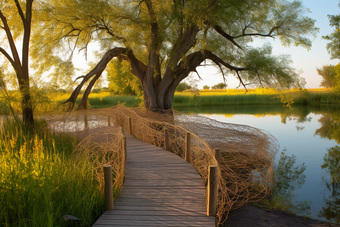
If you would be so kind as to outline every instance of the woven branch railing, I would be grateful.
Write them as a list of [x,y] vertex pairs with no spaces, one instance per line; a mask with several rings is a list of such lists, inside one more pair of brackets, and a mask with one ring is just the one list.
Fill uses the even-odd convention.
[[[57,131],[72,133],[85,137],[89,132],[93,133],[97,128],[101,131],[96,135],[92,135],[86,139],[86,145],[78,145],[78,153],[88,153],[88,155],[99,155],[93,152],[94,148],[87,151],[88,147],[101,146],[100,157],[106,156],[109,163],[98,160],[102,164],[111,164],[115,169],[116,179],[115,183],[117,187],[121,187],[124,177],[122,162],[122,153],[121,143],[123,136],[122,132],[114,132],[111,126],[107,132],[106,127],[112,125],[120,126],[137,138],[145,142],[164,148],[166,144],[168,150],[185,159],[186,137],[190,132],[190,147],[191,155],[190,162],[201,176],[206,186],[208,181],[208,165],[218,165],[217,192],[218,190],[216,219],[217,223],[223,223],[226,219],[230,210],[236,209],[248,202],[257,201],[272,195],[273,177],[273,159],[279,147],[278,141],[273,136],[266,132],[249,126],[217,122],[203,116],[182,114],[174,111],[174,115],[156,113],[148,111],[142,111],[138,108],[127,108],[119,105],[119,107],[73,112],[62,120],[58,117],[50,116],[51,128]],[[110,137],[104,145],[90,145],[92,141],[102,140]],[[98,169],[98,178],[103,179],[102,170]],[[166,131],[168,135],[168,144],[165,143],[165,135]]]
[[[125,176],[126,154],[126,139],[121,128],[115,127],[106,127],[114,125],[110,122],[111,118],[110,116],[98,115],[91,113],[81,111],[77,111],[67,115],[49,115],[44,117],[48,122],[50,128],[57,133],[66,133],[74,136],[81,141],[75,148],[73,155],[77,158],[87,157],[96,168],[94,175],[99,183],[103,194],[105,187],[103,166],[111,165],[112,169],[113,182],[112,187],[114,193],[113,197],[116,197],[122,188]],[[105,208],[109,209],[113,208],[113,203]]]
[[[215,124],[207,124],[207,118],[202,119],[196,118],[192,120],[188,119],[187,115],[181,116],[181,120],[177,117],[169,115],[150,112],[143,112],[138,109],[134,109],[124,107],[112,108],[111,112],[115,118],[117,124],[137,138],[147,143],[165,148],[165,141],[169,140],[166,149],[185,159],[186,136],[189,132],[191,136],[190,143],[191,156],[190,162],[201,176],[206,186],[208,182],[208,167],[211,165],[219,165],[218,171],[217,190],[218,190],[216,219],[218,223],[222,223],[227,217],[230,210],[235,209],[250,201],[257,201],[269,196],[272,192],[273,178],[273,159],[278,149],[278,143],[276,139],[266,132],[247,126],[243,126],[228,124],[229,128],[218,125],[216,121],[211,121]],[[222,135],[225,130],[234,130],[234,137],[240,137],[243,131],[242,140],[244,143],[242,147],[246,147],[247,151],[240,147],[226,143],[228,139]],[[215,150],[211,148],[217,148],[223,154],[215,157]],[[198,123],[205,129],[203,130],[197,127]],[[253,143],[251,146],[247,147],[247,143]],[[234,139],[234,145],[238,142]],[[166,133],[168,138],[164,139]],[[207,143],[206,138],[211,141]],[[191,124],[191,129],[187,126]],[[228,138],[233,138],[230,134]],[[196,128],[192,126],[196,124]]]

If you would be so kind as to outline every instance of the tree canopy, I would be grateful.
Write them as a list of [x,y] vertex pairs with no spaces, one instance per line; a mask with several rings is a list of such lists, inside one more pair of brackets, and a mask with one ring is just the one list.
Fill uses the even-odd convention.
[[323,38],[330,41],[327,45],[327,49],[332,59],[339,59],[340,57],[340,14],[338,15],[328,15],[329,20],[331,28],[332,27],[334,27],[335,30],[329,35],[321,37]]
[[85,108],[87,98],[95,82],[101,75],[112,58],[116,57],[129,63],[133,73],[139,81],[143,89],[145,106],[150,109],[168,109],[172,107],[172,99],[177,85],[191,73],[197,73],[196,68],[207,60],[211,60],[221,71],[223,75],[230,73],[239,79],[240,83],[244,86],[251,84],[262,86],[290,87],[298,84],[299,80],[298,74],[290,66],[291,61],[288,56],[273,56],[271,46],[267,45],[260,48],[254,48],[249,45],[255,38],[278,38],[283,45],[293,45],[310,48],[312,42],[308,37],[316,34],[318,29],[314,27],[315,20],[303,15],[307,12],[300,1],[270,0],[144,0],[137,1],[133,0],[62,0],[58,1],[46,0],[40,2],[40,9],[36,16],[39,23],[33,40],[34,54],[38,68],[51,64],[51,59],[62,54],[66,56],[65,61],[77,50],[83,51],[87,55],[87,48],[90,43],[99,43],[103,52],[101,59],[95,67],[85,75],[80,77],[81,82],[67,101],[73,105],[84,83],[90,80],[89,85],[78,108]]
[[317,70],[318,74],[322,77],[322,80],[320,84],[321,87],[332,88],[336,85],[336,75],[335,66],[331,65],[326,65],[319,69],[318,67]]
[[213,86],[212,85],[212,89],[224,89],[228,86],[224,83],[219,83]]
[[131,68],[129,64],[125,61],[126,62],[121,62],[117,59],[115,59],[108,64],[107,75],[108,86],[110,90],[117,94],[132,95],[139,95],[143,92],[142,91],[140,84],[138,80],[131,72]]

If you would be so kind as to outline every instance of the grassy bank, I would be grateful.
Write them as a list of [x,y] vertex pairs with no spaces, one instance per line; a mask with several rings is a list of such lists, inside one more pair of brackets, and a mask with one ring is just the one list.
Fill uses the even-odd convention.
[[[247,92],[242,89],[229,89],[225,90],[201,90],[197,92],[192,92],[188,91],[184,92],[176,92],[173,101],[173,106],[178,108],[183,107],[194,107],[217,106],[263,105],[280,105],[284,104],[299,105],[312,105],[335,104],[340,104],[340,94],[334,92],[330,89],[319,89],[297,90],[292,90],[284,92],[280,92],[274,89],[251,89]],[[113,106],[119,103],[125,103],[126,106],[140,106],[141,100],[135,96],[113,96],[108,93],[90,94],[89,103],[91,108],[99,108]]]
[[193,107],[206,106],[247,105],[277,105],[288,104],[309,105],[332,104],[340,104],[340,95],[328,89],[293,90],[286,92],[279,92],[273,89],[257,89],[246,91],[241,89],[237,90],[232,90],[228,89],[219,91],[209,90],[203,90],[198,93],[186,92],[176,93],[173,102],[173,107]]
[[[43,227],[50,226],[91,226],[97,218],[101,215],[105,208],[100,182],[94,176],[98,167],[91,162],[91,157],[82,156],[75,159],[72,153],[75,143],[74,139],[66,135],[55,135],[48,131],[44,122],[38,122],[36,128],[35,132],[26,132],[16,123],[7,121],[2,128],[0,136],[0,226],[39,226]],[[63,215],[71,215],[81,219],[76,221],[65,221]]]
[[[284,104],[297,105],[309,105],[340,104],[340,94],[330,89],[317,89],[291,90],[283,92],[280,92],[274,89],[248,89],[248,91],[241,89],[224,89],[222,90],[201,90],[193,92],[189,91],[180,92],[176,92],[173,101],[173,107],[177,108],[186,107],[224,106],[259,105],[280,105]],[[130,107],[140,106],[142,102],[142,97],[132,96],[113,95],[109,92],[102,92],[100,93],[92,93],[89,95],[88,102],[90,108],[102,108],[114,106],[120,103]],[[64,93],[53,92],[45,94],[44,98],[36,99],[35,108],[35,113],[44,113],[58,110],[65,111],[68,107],[60,104],[69,98],[71,94],[69,93]],[[20,112],[20,103],[12,102],[14,109]],[[0,105],[0,109],[1,113],[6,113],[7,105]],[[77,99],[75,109],[80,102],[81,98],[81,94]]]

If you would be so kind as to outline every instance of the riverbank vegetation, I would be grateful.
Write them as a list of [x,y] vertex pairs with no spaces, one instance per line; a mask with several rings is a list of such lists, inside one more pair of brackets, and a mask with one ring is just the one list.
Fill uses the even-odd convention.
[[[227,89],[216,89],[188,90],[181,92],[176,92],[173,101],[173,108],[192,107],[221,106],[250,105],[282,105],[286,106],[295,105],[311,105],[340,104],[340,94],[332,89],[325,88],[315,89],[295,89],[284,91],[278,91],[274,89],[269,89],[259,88],[257,89]],[[104,91],[89,94],[88,103],[88,108],[104,108],[117,105],[119,103],[129,107],[143,106],[143,96],[113,94],[106,89],[101,89]],[[35,91],[33,103],[34,109],[36,114],[54,111],[67,111],[67,106],[61,104],[71,95],[63,91],[45,92],[39,91]],[[9,109],[6,104],[6,100],[10,99],[12,107],[17,113],[20,112],[20,106],[19,99],[13,99],[20,93],[12,91],[9,99],[0,94],[0,111],[3,113],[9,113]],[[82,98],[78,97],[75,108]]]
[[[52,226],[89,226],[93,224],[97,218],[101,215],[105,208],[102,190],[102,184],[97,176],[99,166],[95,163],[91,161],[91,156],[85,155],[75,157],[72,153],[76,144],[76,140],[72,137],[62,134],[56,135],[48,130],[44,121],[36,121],[34,130],[27,131],[23,129],[22,125],[12,121],[6,121],[2,127],[0,133],[0,226]],[[69,215],[79,218],[79,220],[70,220]]]

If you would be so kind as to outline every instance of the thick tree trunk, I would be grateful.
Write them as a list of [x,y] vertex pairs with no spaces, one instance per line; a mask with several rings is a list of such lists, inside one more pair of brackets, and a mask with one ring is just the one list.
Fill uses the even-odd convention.
[[22,100],[21,102],[22,108],[23,122],[25,126],[34,127],[34,119],[33,110],[32,101],[30,93],[30,89],[28,84],[28,80],[27,82],[21,83],[19,85],[20,91],[22,96]]

